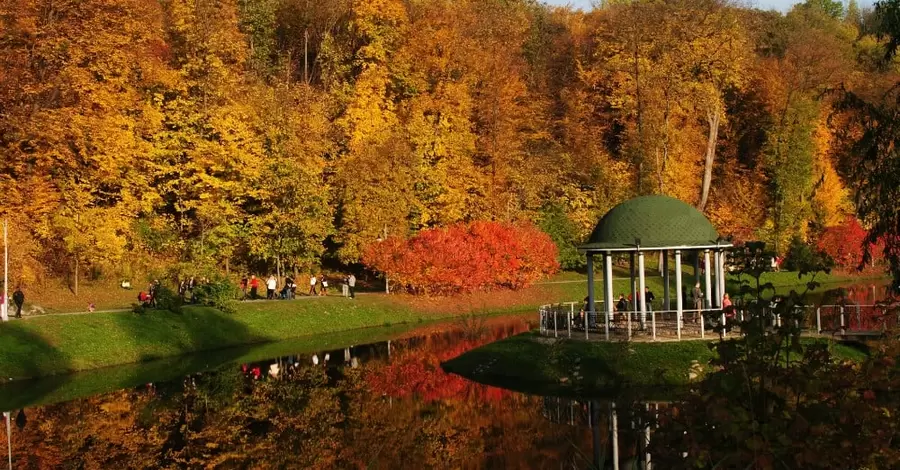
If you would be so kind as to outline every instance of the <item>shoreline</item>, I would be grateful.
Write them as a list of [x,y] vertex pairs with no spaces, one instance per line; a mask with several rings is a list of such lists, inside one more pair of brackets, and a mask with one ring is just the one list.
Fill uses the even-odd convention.
[[[495,291],[440,298],[417,298],[412,296],[363,293],[354,300],[337,296],[271,301],[238,302],[236,314],[227,314],[211,307],[185,306],[180,313],[152,310],[139,314],[128,311],[38,315],[0,325],[0,378],[18,380],[82,371],[117,365],[137,363],[201,352],[367,328],[405,324],[419,324],[465,316],[483,316],[535,311],[541,304],[573,301],[583,296],[582,274],[564,273],[556,278],[576,281],[563,284],[540,284],[517,291]],[[852,283],[855,278],[828,276],[822,283]],[[783,280],[796,278],[783,273],[778,276],[780,288],[789,287]],[[662,289],[657,277],[647,284],[653,289]],[[617,290],[628,284],[626,280],[616,282]]]

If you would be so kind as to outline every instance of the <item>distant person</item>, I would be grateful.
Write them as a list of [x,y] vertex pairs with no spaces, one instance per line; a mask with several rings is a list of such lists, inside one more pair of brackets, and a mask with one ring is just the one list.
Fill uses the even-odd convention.
[[267,290],[267,300],[275,300],[275,292],[277,288],[277,280],[274,275],[270,275],[266,282]]
[[122,288],[128,290],[132,289],[132,287],[131,282],[127,280],[123,280],[120,285],[121,287]]
[[310,285],[310,286],[308,294],[309,296],[313,296],[317,295],[316,290],[317,280],[316,275],[312,274],[309,281]]
[[241,278],[240,285],[240,289],[242,292],[242,296],[241,300],[246,300],[248,292],[249,282],[248,278],[246,276]]
[[328,285],[328,281],[327,280],[323,274],[320,274],[320,279],[321,287],[320,294],[323,296],[327,296]]
[[22,291],[20,286],[17,286],[13,294],[12,299],[16,307],[16,311],[15,318],[21,318],[21,313],[25,298],[25,296]]
[[349,290],[349,295],[351,299],[355,299],[355,292],[356,280],[355,275],[351,274],[350,274],[347,280],[347,282]]
[[192,276],[189,280],[187,286],[187,292],[190,300],[189,300],[192,304],[196,302],[196,298],[194,292],[197,283],[196,278]]
[[250,290],[250,298],[254,300],[258,298],[259,279],[255,275],[251,275],[251,278],[249,282]]
[[645,287],[645,293],[644,298],[645,296],[646,307],[648,312],[652,312],[653,310],[652,303],[655,299],[655,296],[649,288],[650,287]]
[[291,276],[287,276],[285,280],[285,285],[283,291],[283,299],[293,299],[293,291],[292,289],[294,285],[294,281]]
[[700,283],[699,282],[695,284],[692,292],[692,296],[694,304],[694,309],[699,311],[703,309],[703,297],[704,295],[700,287]]
[[153,308],[157,308],[157,297],[159,293],[160,281],[155,279],[150,285],[148,289],[149,291],[149,306]]
[[88,306],[88,311],[89,313],[93,313],[96,309],[95,305],[94,303],[90,303]]
[[620,312],[624,312],[627,311],[628,307],[628,302],[625,297],[621,292],[618,301],[616,305],[616,311]]

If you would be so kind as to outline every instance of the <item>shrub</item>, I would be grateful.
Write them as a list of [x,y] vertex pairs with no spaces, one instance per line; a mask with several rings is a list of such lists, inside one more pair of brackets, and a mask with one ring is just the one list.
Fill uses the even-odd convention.
[[[863,228],[858,220],[852,216],[847,216],[841,225],[828,227],[824,230],[817,243],[818,249],[832,257],[836,265],[846,269],[863,267],[863,257],[866,245],[867,230]],[[871,244],[870,251],[874,257],[878,257],[882,251],[877,247]]]
[[180,313],[180,309],[182,305],[181,298],[174,291],[163,285],[159,285],[156,291],[155,300],[156,308],[171,311],[175,313]]
[[501,287],[515,289],[526,287],[541,278],[558,271],[557,250],[550,237],[532,225],[524,225],[482,221],[469,224],[457,224],[449,227],[424,230],[408,240],[394,237],[368,246],[363,255],[363,263],[369,268],[384,273],[392,279],[395,285],[414,293],[446,295]]
[[200,284],[195,289],[195,294],[197,301],[201,304],[212,306],[226,313],[235,313],[236,309],[234,303],[238,296],[239,291],[237,287],[227,279],[223,278]]

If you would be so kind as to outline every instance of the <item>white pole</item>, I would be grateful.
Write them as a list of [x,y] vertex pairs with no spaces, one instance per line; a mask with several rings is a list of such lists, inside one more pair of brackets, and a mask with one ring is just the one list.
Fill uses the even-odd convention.
[[642,251],[638,253],[639,268],[639,291],[640,301],[639,306],[641,314],[641,325],[642,329],[646,329],[647,309],[645,291],[645,273],[644,275],[645,259],[644,254]]
[[704,250],[705,272],[705,294],[706,298],[702,305],[704,305],[708,308],[712,308],[712,287],[711,276],[712,266],[710,263],[710,254],[709,250]]
[[605,256],[605,277],[607,280],[605,287],[606,287],[606,310],[607,312],[605,324],[605,339],[609,341],[609,332],[610,322],[614,313],[614,307],[612,267],[612,257],[610,252],[607,252]]
[[4,291],[2,308],[0,308],[0,316],[3,322],[8,321],[9,297],[8,290],[8,268],[9,270],[8,261],[8,223],[7,219],[4,219],[3,226],[4,252]]
[[611,403],[611,425],[612,429],[613,463],[613,470],[619,470],[619,460],[618,437],[618,425],[616,408],[615,403]]
[[720,305],[722,305],[722,300],[727,292],[726,268],[727,260],[726,252],[723,249],[719,254],[720,264],[719,262],[720,272],[719,280],[720,284]]
[[718,308],[721,304],[722,297],[722,293],[720,290],[721,282],[720,266],[721,262],[718,250],[713,253],[714,257],[714,266],[716,277],[716,281],[714,287],[714,296],[711,300],[711,308]]
[[9,469],[12,470],[11,442],[11,415],[9,411],[3,413],[6,421],[6,427],[8,442],[8,453]]
[[681,256],[681,251],[676,249],[675,254],[676,291],[676,306],[677,316],[676,320],[677,328],[677,336],[680,341],[682,333],[683,303],[682,283]]

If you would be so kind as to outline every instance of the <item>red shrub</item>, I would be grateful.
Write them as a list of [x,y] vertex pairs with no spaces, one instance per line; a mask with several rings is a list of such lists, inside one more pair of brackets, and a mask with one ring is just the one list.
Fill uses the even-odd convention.
[[424,230],[409,239],[393,238],[369,245],[363,254],[363,263],[370,268],[387,274],[394,283],[414,293],[437,294],[451,294],[500,287],[516,289],[524,287],[543,277],[558,271],[557,249],[550,237],[533,226],[480,221],[467,225],[459,224],[448,227]]
[[[827,227],[818,240],[817,246],[819,250],[826,253],[832,257],[838,267],[847,268],[857,268],[862,264],[865,240],[868,233],[854,216],[847,216],[842,224],[837,226]],[[872,245],[871,251],[874,261],[882,255],[880,246]]]

